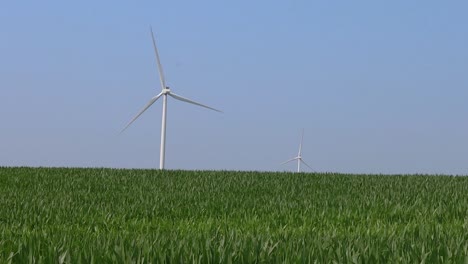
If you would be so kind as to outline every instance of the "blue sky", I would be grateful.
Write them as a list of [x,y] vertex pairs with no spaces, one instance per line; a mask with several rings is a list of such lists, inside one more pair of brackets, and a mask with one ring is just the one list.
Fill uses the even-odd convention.
[[121,135],[120,130],[160,88],[148,25],[154,28],[168,85],[178,94],[223,110],[222,114],[172,100],[168,104],[167,167],[173,169],[293,170],[294,164],[283,166],[278,164],[296,155],[301,129],[305,129],[304,160],[318,171],[365,173],[427,173],[468,174],[468,74],[468,21],[466,1],[243,1],[84,1],[67,2],[63,1],[4,1],[0,6],[0,111],[2,118],[0,129],[0,166],[55,166],[153,168],[158,167],[161,118],[161,102],[157,103]]

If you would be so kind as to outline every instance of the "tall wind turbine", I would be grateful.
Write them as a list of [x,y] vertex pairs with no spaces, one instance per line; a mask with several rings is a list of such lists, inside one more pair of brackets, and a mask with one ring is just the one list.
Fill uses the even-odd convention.
[[313,170],[302,158],[302,148],[304,132],[304,128],[302,131],[301,139],[299,147],[299,151],[297,156],[293,158],[282,163],[281,165],[297,160],[297,172],[300,172],[301,166],[300,168],[301,164],[302,163],[312,170]]
[[141,115],[154,103],[162,96],[163,98],[162,121],[161,134],[160,157],[160,170],[164,169],[165,161],[166,128],[167,106],[167,97],[170,96],[175,99],[188,103],[203,107],[212,110],[219,112],[223,112],[216,109],[202,104],[183,97],[172,92],[168,86],[166,86],[165,80],[162,67],[153,32],[151,26],[150,29],[158,70],[159,71],[160,83],[162,90],[159,94],[153,97],[144,107],[125,127],[122,131],[123,132]]

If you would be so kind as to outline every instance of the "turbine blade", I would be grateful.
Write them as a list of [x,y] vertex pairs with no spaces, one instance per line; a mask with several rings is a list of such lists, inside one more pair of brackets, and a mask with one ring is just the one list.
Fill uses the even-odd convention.
[[293,161],[299,158],[296,157],[291,159],[290,159],[280,164],[280,165],[284,165],[285,164]]
[[169,93],[170,96],[178,100],[182,101],[196,105],[212,110],[223,113],[222,112],[222,111],[216,109],[202,104],[183,97],[175,94],[171,92],[172,93]]
[[164,75],[162,66],[161,64],[159,55],[153,31],[151,25],[150,28],[152,39],[154,50],[156,57],[156,58],[158,69],[160,80],[161,85],[161,89],[165,89],[166,87]]
[[302,133],[301,138],[299,149],[299,155],[297,156],[301,156],[302,152],[302,148],[304,133],[304,129],[302,129]]
[[303,160],[301,157],[300,161],[309,168],[313,171],[315,172],[315,170],[304,161]]
[[130,121],[120,133],[124,132],[132,123],[148,109],[152,104],[158,100],[158,98],[163,94],[161,93],[151,99],[139,113]]

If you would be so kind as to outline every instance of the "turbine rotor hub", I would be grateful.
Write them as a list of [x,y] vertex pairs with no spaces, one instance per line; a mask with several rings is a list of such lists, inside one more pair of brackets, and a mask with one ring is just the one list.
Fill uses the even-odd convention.
[[162,90],[162,94],[170,94],[170,89],[171,88],[167,87],[166,88]]

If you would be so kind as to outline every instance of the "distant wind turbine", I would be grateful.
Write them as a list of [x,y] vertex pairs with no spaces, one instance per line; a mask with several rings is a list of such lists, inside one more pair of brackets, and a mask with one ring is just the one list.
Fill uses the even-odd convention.
[[125,131],[128,127],[154,103],[162,96],[163,98],[162,122],[161,133],[160,158],[160,170],[164,169],[165,161],[165,155],[166,133],[166,127],[167,105],[167,96],[171,96],[175,99],[213,110],[219,112],[223,112],[221,111],[210,107],[175,94],[166,85],[163,70],[157,48],[156,43],[153,32],[150,26],[150,31],[151,33],[154,50],[156,56],[156,60],[159,73],[161,87],[162,89],[161,93],[153,97],[145,106],[125,127],[121,132]]
[[295,157],[282,163],[281,165],[283,165],[290,162],[297,160],[297,172],[300,172],[301,167],[301,163],[302,163],[312,170],[313,170],[302,158],[302,147],[303,143],[304,129],[302,131],[301,141],[300,142],[298,155]]

